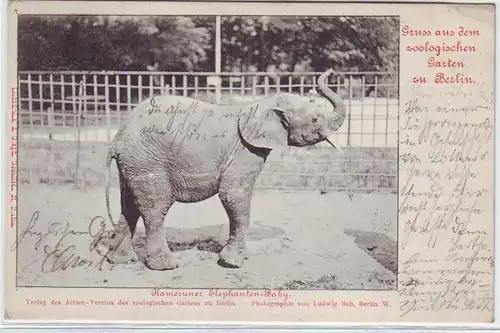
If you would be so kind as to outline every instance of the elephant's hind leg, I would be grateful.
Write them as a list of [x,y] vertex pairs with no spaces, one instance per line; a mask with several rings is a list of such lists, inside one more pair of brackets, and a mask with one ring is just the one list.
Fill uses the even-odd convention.
[[118,222],[115,226],[115,234],[111,237],[109,247],[110,252],[108,253],[107,258],[111,263],[132,263],[137,261],[137,256],[133,248],[132,239],[136,229],[137,222],[140,216],[140,213],[136,204],[135,199],[130,189],[127,185],[122,175],[120,175],[121,208],[121,213]]
[[167,175],[161,173],[144,175],[136,178],[130,183],[136,198],[139,210],[144,222],[146,233],[146,242],[145,246],[147,255],[146,260],[146,264],[150,269],[157,270],[168,270],[177,268],[179,265],[179,261],[169,249],[164,230],[164,220],[168,211],[175,201],[172,195]]

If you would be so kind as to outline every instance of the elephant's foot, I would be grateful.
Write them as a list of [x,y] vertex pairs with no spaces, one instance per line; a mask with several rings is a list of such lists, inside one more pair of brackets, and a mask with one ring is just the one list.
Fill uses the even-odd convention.
[[128,250],[128,251],[120,249],[115,250],[117,251],[110,251],[106,256],[107,260],[112,264],[128,264],[137,263],[138,259],[137,255],[133,249]]
[[154,257],[147,256],[146,263],[147,267],[153,270],[172,270],[178,268],[180,264],[180,259],[176,256],[170,253],[171,254],[164,254],[160,256]]
[[219,254],[220,259],[219,264],[224,267],[233,268],[242,268],[245,259],[248,259],[248,252],[245,242],[237,243],[230,242],[225,246]]
[[138,260],[137,255],[133,249],[132,242],[129,234],[122,237],[120,242],[117,234],[114,234],[110,236],[102,237],[97,243],[95,249],[100,255],[106,257],[107,261],[113,264],[123,264],[136,263]]

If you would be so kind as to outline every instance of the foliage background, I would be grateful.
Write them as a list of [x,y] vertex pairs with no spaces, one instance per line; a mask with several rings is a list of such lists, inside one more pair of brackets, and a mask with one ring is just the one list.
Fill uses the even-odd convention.
[[[214,72],[215,17],[133,16],[20,16],[18,34],[19,70],[145,70]],[[338,71],[398,71],[399,21],[398,17],[254,17],[226,16],[221,18],[222,54],[222,70],[229,72],[235,71],[252,72],[291,72],[322,71],[329,66]]]

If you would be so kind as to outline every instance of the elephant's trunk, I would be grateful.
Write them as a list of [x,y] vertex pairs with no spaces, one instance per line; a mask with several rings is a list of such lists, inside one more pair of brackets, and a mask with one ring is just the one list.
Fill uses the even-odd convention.
[[345,119],[346,114],[345,110],[345,106],[343,100],[334,92],[327,86],[327,77],[334,73],[333,69],[329,69],[322,74],[318,79],[317,83],[318,87],[318,91],[332,104],[334,113],[331,121],[329,120],[328,129],[333,132],[337,130],[341,127]]

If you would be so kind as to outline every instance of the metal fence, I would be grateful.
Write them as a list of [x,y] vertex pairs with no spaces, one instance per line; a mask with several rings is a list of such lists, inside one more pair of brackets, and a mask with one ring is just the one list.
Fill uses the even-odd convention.
[[[109,142],[135,105],[147,98],[161,94],[181,95],[220,104],[232,104],[246,102],[281,92],[287,92],[306,96],[316,88],[316,81],[321,73],[222,73],[216,76],[212,73],[156,72],[55,72],[30,71],[19,73],[18,101],[20,133],[23,140],[43,140],[83,142]],[[293,189],[298,188],[314,188],[343,190],[352,192],[363,191],[396,192],[399,93],[397,74],[373,72],[349,72],[336,75],[329,79],[329,86],[344,99],[347,109],[346,122],[337,133],[337,141],[347,151],[343,158],[331,154],[321,146],[305,150],[291,149],[277,160],[270,160],[263,171],[259,186],[265,187]],[[276,179],[275,183],[265,180],[269,178]]]

